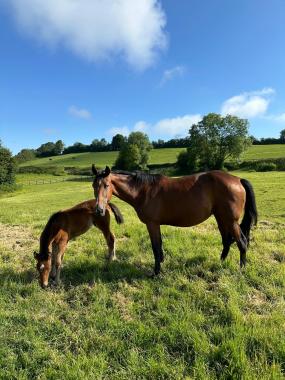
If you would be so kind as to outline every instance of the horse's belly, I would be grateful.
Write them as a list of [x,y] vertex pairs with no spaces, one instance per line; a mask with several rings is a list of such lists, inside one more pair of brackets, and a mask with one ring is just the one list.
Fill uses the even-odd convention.
[[203,222],[211,216],[212,212],[211,206],[207,207],[188,207],[185,203],[182,207],[178,207],[171,209],[173,210],[168,209],[166,213],[162,212],[161,219],[161,224],[176,226],[181,227],[188,227],[197,225]]
[[189,227],[197,225],[203,222],[211,216],[210,214],[206,216],[205,216],[202,218],[192,218],[188,216],[189,217],[181,218],[182,217],[178,218],[165,219],[160,222],[161,225],[169,225],[179,227]]

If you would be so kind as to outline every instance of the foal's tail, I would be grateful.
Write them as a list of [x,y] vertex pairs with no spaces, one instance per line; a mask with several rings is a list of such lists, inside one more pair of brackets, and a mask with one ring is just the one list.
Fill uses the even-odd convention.
[[253,188],[251,184],[248,180],[244,179],[241,179],[241,183],[243,186],[246,192],[246,197],[244,215],[243,219],[240,225],[240,227],[247,240],[247,241],[249,245],[250,237],[250,230],[252,226],[257,224],[258,215],[256,203],[255,196]]
[[113,203],[109,203],[109,205],[111,209],[114,214],[116,221],[118,224],[122,224],[124,221],[123,215],[121,213],[117,206],[116,207]]

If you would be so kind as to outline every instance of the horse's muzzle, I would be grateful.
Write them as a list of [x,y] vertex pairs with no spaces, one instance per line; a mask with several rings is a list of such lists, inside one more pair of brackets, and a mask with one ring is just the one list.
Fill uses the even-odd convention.
[[106,215],[105,214],[105,209],[102,208],[98,205],[97,204],[96,210],[96,214],[102,216]]

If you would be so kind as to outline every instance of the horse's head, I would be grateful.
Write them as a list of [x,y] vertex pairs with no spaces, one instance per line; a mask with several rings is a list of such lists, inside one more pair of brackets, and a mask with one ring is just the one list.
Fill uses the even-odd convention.
[[94,195],[96,199],[96,212],[102,216],[105,216],[106,206],[109,200],[111,199],[112,195],[111,172],[110,168],[108,166],[103,170],[99,170],[99,171],[96,169],[94,163],[92,166],[92,171],[95,177],[92,184],[94,191]]
[[36,259],[37,263],[36,267],[39,273],[39,281],[42,288],[46,288],[48,285],[49,276],[51,269],[51,253],[43,254],[35,252],[34,253],[34,258]]

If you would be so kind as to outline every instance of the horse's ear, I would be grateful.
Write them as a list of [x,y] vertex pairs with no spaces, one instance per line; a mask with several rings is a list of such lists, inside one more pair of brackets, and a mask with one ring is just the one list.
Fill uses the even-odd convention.
[[96,177],[98,173],[97,169],[96,169],[94,164],[92,164],[92,172]]
[[35,250],[33,254],[35,259],[37,260],[39,255]]
[[104,177],[106,177],[110,174],[111,170],[109,167],[110,166],[106,166],[104,173]]

